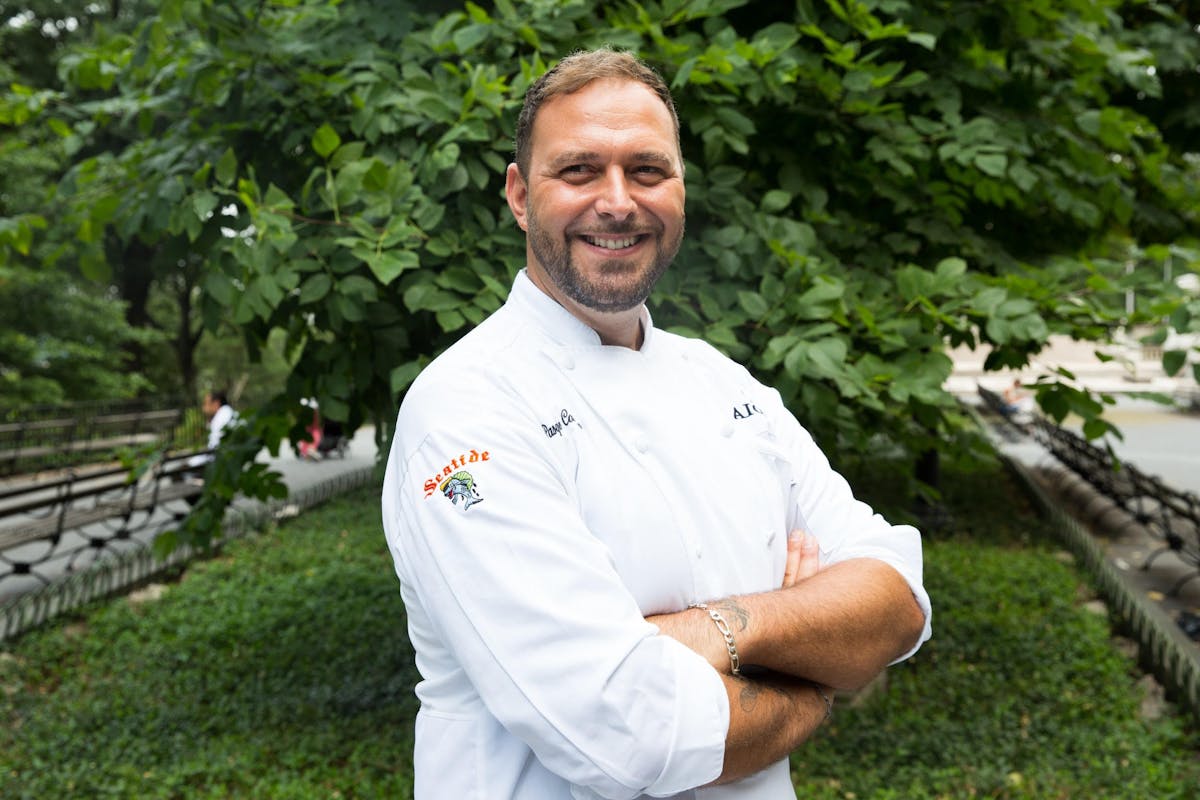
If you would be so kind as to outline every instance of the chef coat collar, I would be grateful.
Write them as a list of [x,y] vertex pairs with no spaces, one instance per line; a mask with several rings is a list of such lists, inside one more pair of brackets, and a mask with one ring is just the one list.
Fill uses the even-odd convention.
[[[562,346],[604,346],[595,330],[579,319],[534,284],[527,274],[527,269],[522,269],[516,277],[507,302],[519,304],[528,310],[544,332]],[[645,352],[650,345],[653,334],[653,323],[649,312],[644,303],[640,310],[640,318],[643,330],[643,342],[640,352]]]

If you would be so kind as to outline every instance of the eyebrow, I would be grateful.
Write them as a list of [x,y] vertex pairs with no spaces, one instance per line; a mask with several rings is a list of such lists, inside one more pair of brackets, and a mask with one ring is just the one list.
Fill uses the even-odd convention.
[[[558,171],[574,164],[592,164],[604,160],[600,154],[594,151],[569,151],[560,154],[550,161],[548,166],[551,171]],[[674,160],[660,151],[642,151],[633,154],[631,161],[636,164],[647,164],[673,168]]]

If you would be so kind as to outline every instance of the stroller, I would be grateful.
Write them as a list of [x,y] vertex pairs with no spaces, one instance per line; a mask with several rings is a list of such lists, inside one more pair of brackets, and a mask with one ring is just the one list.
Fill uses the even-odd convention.
[[349,442],[343,431],[342,423],[325,419],[322,425],[320,439],[317,445],[317,453],[320,458],[325,459],[333,457],[344,458],[349,446]]
[[306,460],[315,461],[335,457],[344,458],[349,446],[348,440],[344,433],[342,423],[322,419],[314,401],[305,400],[301,403],[313,409],[312,423],[306,428],[310,438],[298,444],[299,455]]

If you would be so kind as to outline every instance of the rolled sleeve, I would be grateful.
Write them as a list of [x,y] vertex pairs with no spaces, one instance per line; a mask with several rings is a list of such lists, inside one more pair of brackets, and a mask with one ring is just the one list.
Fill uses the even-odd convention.
[[793,491],[790,498],[805,526],[818,539],[822,564],[831,564],[858,558],[872,558],[888,564],[904,578],[925,618],[924,628],[915,646],[892,663],[911,657],[931,635],[932,608],[929,596],[923,585],[923,557],[920,533],[910,525],[893,525],[856,498],[846,480],[831,467],[826,457],[809,433],[784,409],[785,432],[783,437],[792,469]]

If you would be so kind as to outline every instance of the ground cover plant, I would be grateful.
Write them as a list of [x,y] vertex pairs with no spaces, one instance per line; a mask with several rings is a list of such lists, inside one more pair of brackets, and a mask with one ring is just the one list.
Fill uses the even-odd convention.
[[[194,564],[166,590],[115,599],[0,648],[0,797],[227,798],[410,798],[414,670],[397,583],[379,530],[376,493],[365,491],[336,501],[262,535],[232,543],[216,558]],[[927,584],[935,602],[935,636],[915,659],[890,671],[887,686],[856,708],[843,701],[820,736],[792,758],[798,796],[824,798],[1184,798],[1200,784],[1200,738],[1182,715],[1142,721],[1137,667],[1113,645],[1106,620],[1080,607],[1089,596],[1085,577],[1061,557],[1052,533],[998,466],[977,471],[946,470],[944,489],[952,520],[946,531],[927,536]],[[879,503],[897,506],[887,465],[850,473]]]

